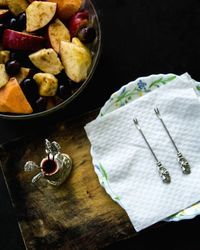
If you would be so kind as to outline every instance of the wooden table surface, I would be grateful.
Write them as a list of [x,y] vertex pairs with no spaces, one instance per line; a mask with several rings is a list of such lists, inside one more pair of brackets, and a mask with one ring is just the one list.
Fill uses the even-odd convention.
[[[84,130],[84,125],[96,117],[96,111],[66,122],[62,122],[41,137],[24,138],[16,142],[7,144],[6,149],[1,151],[2,167],[11,197],[14,206],[16,210],[19,224],[25,244],[28,249],[49,249],[99,249],[117,242],[134,236],[135,232],[125,211],[107,195],[105,191],[100,185],[91,162],[90,145]],[[42,158],[45,157],[44,142],[45,137],[52,141],[56,141],[61,145],[62,151],[70,155],[73,161],[73,169],[68,179],[59,187],[55,187],[48,184],[46,180],[42,178],[35,184],[31,184],[31,180],[38,170],[31,172],[25,172],[23,168],[25,163],[30,159],[39,164]]]

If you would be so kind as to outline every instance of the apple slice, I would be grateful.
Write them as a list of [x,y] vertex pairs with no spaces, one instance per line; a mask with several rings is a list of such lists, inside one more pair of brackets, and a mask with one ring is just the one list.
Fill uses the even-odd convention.
[[8,0],[0,0],[0,7],[7,7],[8,6],[7,1]]
[[33,78],[36,82],[39,88],[39,94],[42,96],[55,96],[58,86],[58,81],[56,77],[52,74],[46,73],[36,73]]
[[48,73],[56,75],[60,73],[62,71],[63,67],[59,58],[57,54],[54,50],[50,48],[51,49],[43,49],[36,52],[30,55],[29,56],[29,57],[31,61],[37,68],[46,73]]
[[15,31],[14,30],[6,29],[3,34],[3,44],[4,48],[10,49],[21,50],[25,51],[28,50],[32,51],[36,51],[44,47],[44,43],[45,39],[43,37],[39,36],[31,35],[26,33]]
[[11,12],[16,16],[17,16],[21,13],[25,11],[28,6],[28,2],[25,0],[7,0],[8,7]]
[[0,20],[8,16],[10,12],[8,9],[0,9]]
[[[31,3],[37,0],[28,0],[29,3]],[[42,0],[40,1],[44,1],[46,0]]]
[[9,77],[7,73],[6,74],[5,65],[4,64],[0,64],[0,88],[4,86],[5,86],[9,79]]
[[49,2],[53,2],[58,4],[57,14],[59,18],[63,20],[67,20],[79,10],[83,3],[83,0],[48,0]]
[[49,25],[48,30],[48,35],[49,41],[53,49],[58,53],[59,53],[60,42],[63,41],[70,41],[70,34],[68,28],[58,19],[57,18],[54,22]]
[[37,1],[35,1],[31,3],[26,10],[26,19],[27,17],[26,28],[27,32],[32,32],[42,28],[48,24],[53,18],[56,12],[57,5],[56,3]]
[[88,74],[89,69],[91,65],[92,60],[90,51],[80,42],[78,38],[73,38],[71,43],[69,42],[63,42],[62,40],[60,47],[60,53],[61,59],[65,69],[65,71],[68,77],[73,81],[78,83],[86,79]]
[[11,78],[7,83],[5,86],[0,89],[0,112],[5,112],[21,114],[29,114],[33,112],[33,110],[26,98],[23,92],[20,87],[19,83],[17,82],[16,78]]
[[19,83],[19,84],[23,82],[22,81],[26,79],[28,76],[31,70],[32,69],[28,68],[21,67],[20,71],[15,77]]
[[8,60],[9,62],[10,56],[10,51],[6,50],[2,50],[1,52],[0,50],[0,63],[3,64],[5,64]]

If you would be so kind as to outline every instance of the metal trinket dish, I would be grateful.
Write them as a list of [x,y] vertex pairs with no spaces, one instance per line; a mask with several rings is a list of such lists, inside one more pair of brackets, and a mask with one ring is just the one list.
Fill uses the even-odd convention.
[[47,155],[46,157],[42,159],[39,165],[39,167],[35,162],[31,161],[28,161],[24,166],[24,171],[31,171],[37,168],[41,170],[40,171],[37,175],[32,178],[32,183],[34,183],[38,181],[42,177],[47,180],[48,183],[52,185],[57,186],[61,185],[66,179],[69,175],[71,171],[72,167],[72,161],[69,155],[60,152],[61,147],[56,141],[50,142],[49,140],[45,139],[45,151]]

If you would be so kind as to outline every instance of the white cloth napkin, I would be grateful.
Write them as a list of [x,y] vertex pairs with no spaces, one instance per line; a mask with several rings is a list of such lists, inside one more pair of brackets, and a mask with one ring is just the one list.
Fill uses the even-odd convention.
[[[155,90],[133,102],[87,124],[85,129],[92,146],[91,152],[94,164],[99,163],[95,170],[99,176],[98,169],[104,172],[106,184],[102,183],[109,194],[114,193],[118,202],[126,211],[136,231],[139,231],[187,207],[200,200],[200,104],[192,85],[193,81],[188,74],[184,74],[169,84]],[[179,149],[188,160],[192,168],[191,175],[184,175],[177,160],[176,152],[154,111],[157,106],[167,126]],[[133,122],[133,117],[137,118],[145,135],[158,158],[168,170],[171,176],[171,184],[163,184],[158,174],[155,161],[143,139]]]

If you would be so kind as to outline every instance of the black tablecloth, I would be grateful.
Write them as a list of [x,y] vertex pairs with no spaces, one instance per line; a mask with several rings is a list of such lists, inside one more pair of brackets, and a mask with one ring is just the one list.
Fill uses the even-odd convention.
[[[21,122],[0,120],[0,144],[21,136],[32,134],[42,133],[43,129],[59,121],[102,106],[112,93],[128,82],[135,79],[140,76],[146,76],[151,74],[164,73],[172,73],[181,74],[187,72],[195,79],[200,81],[200,0],[154,0],[150,1],[146,0],[95,0],[94,2],[101,22],[103,43],[101,57],[96,71],[91,81],[81,95],[63,111],[40,120]],[[133,239],[117,244],[111,248],[115,249],[161,249],[165,248],[170,249],[200,249],[199,242],[199,236],[200,219],[197,217],[192,220],[166,224],[157,229],[145,231],[145,230]],[[24,248],[15,216],[2,176],[0,174],[0,223],[1,227],[0,240],[0,249],[11,250]]]

